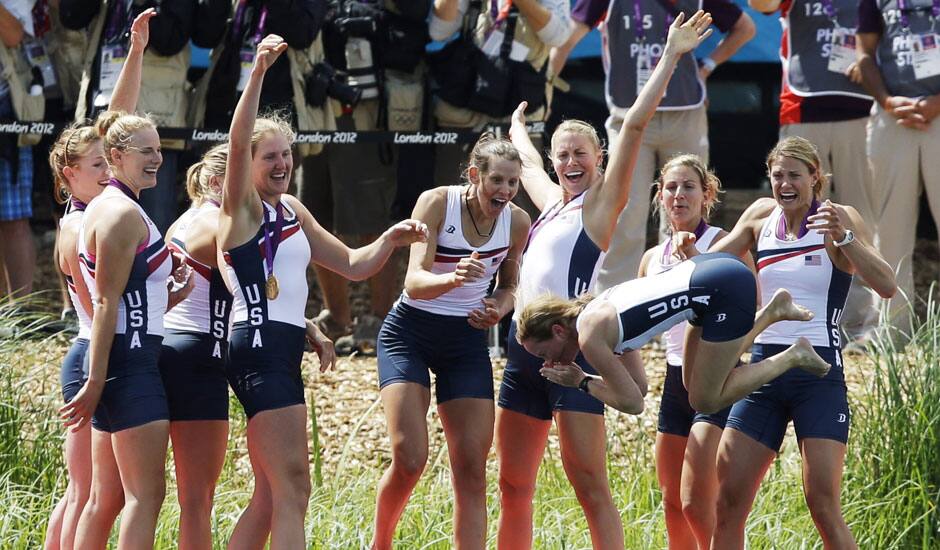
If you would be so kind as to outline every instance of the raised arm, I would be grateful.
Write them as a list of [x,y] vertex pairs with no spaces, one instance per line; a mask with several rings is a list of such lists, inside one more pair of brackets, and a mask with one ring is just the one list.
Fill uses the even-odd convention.
[[141,86],[143,57],[149,41],[149,20],[157,15],[156,9],[148,8],[139,14],[132,23],[130,45],[127,57],[119,75],[112,94],[109,110],[135,113]]
[[620,213],[627,204],[631,185],[630,180],[642,140],[642,134],[655,112],[665,92],[674,70],[681,56],[692,50],[711,34],[711,16],[699,10],[687,22],[681,12],[670,27],[664,51],[651,76],[626,114],[616,142],[612,147],[609,163],[603,181],[588,190],[584,212],[585,223],[589,233],[596,244],[604,250],[608,248]]
[[253,187],[251,180],[251,137],[259,108],[260,94],[265,73],[275,61],[279,55],[287,49],[287,45],[278,35],[268,35],[259,43],[253,66],[245,88],[242,93],[234,112],[229,135],[229,151],[224,182],[219,223],[220,246],[224,250],[240,244],[245,236],[238,233],[253,227],[263,214],[260,197]]
[[560,186],[551,180],[544,168],[540,152],[532,143],[526,128],[525,111],[528,102],[521,102],[511,117],[510,139],[520,154],[522,161],[521,183],[538,210],[542,211],[548,206],[562,199],[562,190]]
[[396,247],[409,245],[413,243],[426,241],[428,237],[428,226],[419,220],[408,219],[397,223],[388,228],[379,238],[367,245],[354,249],[350,248],[320,225],[305,206],[294,197],[284,194],[281,200],[288,200],[290,205],[301,218],[303,230],[311,246],[311,263],[323,266],[348,279],[355,281],[363,280],[377,273],[384,265]]

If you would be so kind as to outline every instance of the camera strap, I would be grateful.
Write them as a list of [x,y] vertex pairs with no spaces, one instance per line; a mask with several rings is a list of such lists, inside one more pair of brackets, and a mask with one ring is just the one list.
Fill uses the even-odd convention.
[[506,26],[500,50],[500,57],[504,59],[509,59],[512,49],[514,38],[516,25],[518,20],[518,11],[515,5],[513,3],[506,18]]

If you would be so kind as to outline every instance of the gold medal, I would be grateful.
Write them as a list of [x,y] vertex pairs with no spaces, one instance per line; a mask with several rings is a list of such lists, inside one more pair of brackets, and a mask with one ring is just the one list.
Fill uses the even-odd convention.
[[279,293],[279,288],[277,278],[272,274],[268,276],[265,284],[266,290],[266,295],[269,300],[274,300],[278,297]]

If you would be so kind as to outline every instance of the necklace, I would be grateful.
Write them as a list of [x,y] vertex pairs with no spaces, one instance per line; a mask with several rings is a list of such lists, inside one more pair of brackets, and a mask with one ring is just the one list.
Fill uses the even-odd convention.
[[478,236],[483,237],[490,237],[495,229],[496,223],[498,218],[493,220],[493,224],[491,228],[489,233],[484,234],[480,231],[476,222],[473,215],[472,210],[469,203],[469,188],[467,193],[464,197],[467,210],[473,226]]

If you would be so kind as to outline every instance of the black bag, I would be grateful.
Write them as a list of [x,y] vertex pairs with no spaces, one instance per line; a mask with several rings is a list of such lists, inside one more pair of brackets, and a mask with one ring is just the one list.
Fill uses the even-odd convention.
[[440,50],[428,54],[428,62],[430,73],[435,83],[436,95],[451,104],[458,107],[466,107],[475,86],[477,57],[482,55],[478,48],[470,41],[461,37],[449,43]]
[[378,55],[380,67],[412,73],[425,55],[425,49],[430,40],[427,23],[423,21],[415,21],[386,11],[383,18],[381,37],[376,41],[374,50]]

